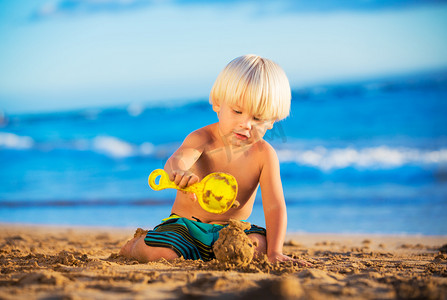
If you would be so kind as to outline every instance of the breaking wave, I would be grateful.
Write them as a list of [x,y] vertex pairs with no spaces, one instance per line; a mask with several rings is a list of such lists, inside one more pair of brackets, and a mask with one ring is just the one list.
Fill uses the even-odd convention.
[[[294,163],[298,165],[314,167],[326,171],[351,167],[362,169],[390,169],[402,167],[408,165],[447,165],[447,148],[431,150],[406,147],[392,147],[384,145],[380,146],[359,148],[352,147],[340,148],[333,148],[318,146],[311,149],[304,149],[302,144],[301,147],[279,149],[277,153],[281,163]],[[162,149],[166,150],[166,145],[155,145],[149,142],[138,144],[133,143],[111,136],[97,136],[91,139],[79,139],[65,142],[55,141],[39,143],[29,136],[20,136],[12,133],[0,132],[0,149],[18,150],[22,151],[39,150],[49,151],[54,150],[85,151],[89,151],[115,159],[123,159],[131,157],[145,157],[154,155]]]
[[69,141],[36,142],[31,137],[25,136],[20,136],[12,133],[0,132],[0,149],[17,150],[41,150],[46,152],[54,150],[87,151],[93,152],[113,158],[124,158],[138,156],[149,156],[153,154],[155,147],[149,142],[145,142],[141,144],[134,144],[112,136],[98,136],[91,139],[80,139]]
[[4,132],[0,132],[0,148],[15,149],[19,150],[32,148],[34,144],[34,140],[30,137],[26,136],[21,136],[11,133]]
[[319,147],[309,150],[300,150],[286,149],[278,150],[278,155],[281,162],[293,162],[300,165],[311,166],[324,170],[341,169],[349,167],[353,167],[361,169],[388,168],[386,169],[398,168],[407,165],[412,165],[447,164],[447,148],[435,150],[424,150],[412,148],[393,148],[386,146],[379,146],[373,147],[357,149],[351,147],[343,148],[328,149],[324,147]]

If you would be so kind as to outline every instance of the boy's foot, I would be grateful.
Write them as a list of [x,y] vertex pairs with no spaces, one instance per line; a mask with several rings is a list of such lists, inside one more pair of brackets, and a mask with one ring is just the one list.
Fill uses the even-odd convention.
[[147,236],[146,235],[148,231],[138,227],[134,234],[134,238],[130,240],[128,240],[124,246],[121,249],[119,253],[119,255],[121,255],[130,258],[132,249],[137,240],[138,239],[143,236]]
[[131,258],[131,252],[133,247],[136,242],[141,236],[139,236],[132,238],[133,239],[127,241],[126,243],[121,249],[119,253],[119,255],[129,258]]

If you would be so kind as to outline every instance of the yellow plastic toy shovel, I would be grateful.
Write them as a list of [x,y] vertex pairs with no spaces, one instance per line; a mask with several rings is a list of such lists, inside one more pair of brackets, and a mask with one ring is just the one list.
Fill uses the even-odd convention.
[[[162,169],[156,169],[149,175],[148,182],[150,187],[155,190],[161,190],[171,188],[195,193],[201,207],[206,211],[217,214],[222,214],[234,206],[238,207],[239,203],[234,199],[236,199],[238,188],[236,179],[232,175],[225,173],[212,173],[208,175],[199,182],[185,188],[181,188],[173,182],[169,180],[168,174]],[[160,176],[158,185],[155,180]]]

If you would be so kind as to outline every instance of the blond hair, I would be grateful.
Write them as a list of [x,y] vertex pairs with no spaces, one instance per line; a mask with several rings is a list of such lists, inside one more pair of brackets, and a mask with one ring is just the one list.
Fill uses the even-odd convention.
[[215,82],[210,93],[209,102],[213,105],[220,105],[223,101],[231,106],[237,105],[256,117],[266,120],[280,120],[285,118],[289,115],[291,98],[291,94],[289,82],[285,73],[277,64],[270,60],[256,55],[245,55],[232,60],[220,73]]

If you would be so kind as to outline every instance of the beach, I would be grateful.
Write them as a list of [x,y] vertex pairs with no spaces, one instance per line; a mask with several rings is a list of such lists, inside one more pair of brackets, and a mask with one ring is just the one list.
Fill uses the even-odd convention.
[[142,264],[118,255],[121,246],[132,237],[136,228],[120,228],[0,224],[0,299],[200,299],[447,299],[447,236],[406,235],[340,234],[287,234],[283,253],[312,263],[312,267],[303,267],[293,263],[271,264],[261,258],[244,267],[238,267],[213,260],[209,262],[178,259],[174,261],[159,261]]

